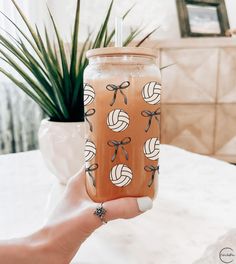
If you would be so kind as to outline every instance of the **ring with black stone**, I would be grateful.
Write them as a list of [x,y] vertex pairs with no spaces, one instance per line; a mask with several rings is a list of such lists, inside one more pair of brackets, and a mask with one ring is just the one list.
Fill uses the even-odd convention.
[[103,206],[103,203],[101,203],[96,209],[94,212],[94,215],[97,215],[100,219],[102,222],[102,224],[106,224],[107,222],[104,217],[106,213],[107,212]]

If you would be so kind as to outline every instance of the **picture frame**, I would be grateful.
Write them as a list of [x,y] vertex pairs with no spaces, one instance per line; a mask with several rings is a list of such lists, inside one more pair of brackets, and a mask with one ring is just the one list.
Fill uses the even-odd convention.
[[181,37],[208,37],[227,36],[226,34],[229,29],[229,24],[227,12],[225,2],[224,0],[176,0],[177,9],[178,13],[180,29],[181,33]]

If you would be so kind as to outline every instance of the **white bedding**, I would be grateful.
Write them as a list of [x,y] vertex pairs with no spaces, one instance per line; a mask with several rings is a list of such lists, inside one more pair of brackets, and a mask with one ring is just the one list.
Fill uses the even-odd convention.
[[[219,259],[219,250],[224,247],[233,247],[236,256],[236,232],[232,230],[236,225],[236,167],[225,162],[185,151],[172,146],[162,145],[161,149],[159,187],[159,193],[152,210],[139,217],[128,221],[120,220],[109,223],[98,230],[84,243],[73,263],[88,264],[111,264],[196,264],[222,264]],[[59,190],[56,180],[50,175],[44,166],[38,150],[19,154],[0,156],[0,238],[7,238],[28,233],[41,225],[47,215],[46,205],[49,197],[55,199],[55,190]],[[222,241],[217,242],[219,237],[228,232],[227,236]]]

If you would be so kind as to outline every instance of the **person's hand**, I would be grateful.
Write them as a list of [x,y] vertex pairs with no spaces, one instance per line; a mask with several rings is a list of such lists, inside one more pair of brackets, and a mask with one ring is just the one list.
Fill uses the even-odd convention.
[[[53,254],[50,264],[69,263],[70,261],[76,253],[80,246],[92,232],[102,225],[102,221],[98,216],[94,214],[95,209],[101,204],[92,201],[88,195],[85,186],[85,173],[83,168],[79,173],[72,178],[68,184],[64,196],[57,207],[52,214],[43,230],[33,238],[33,241],[38,240],[40,241],[46,237],[50,245],[53,245]],[[106,213],[104,219],[108,222],[112,220],[121,218],[124,219],[132,218],[152,208],[152,200],[148,197],[134,198],[130,197],[128,198],[122,198],[110,201],[104,202],[103,206],[107,212]]]

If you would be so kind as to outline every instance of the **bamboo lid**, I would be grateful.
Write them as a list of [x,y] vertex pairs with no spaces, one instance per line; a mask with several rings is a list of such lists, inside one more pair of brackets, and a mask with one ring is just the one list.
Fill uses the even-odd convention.
[[104,56],[123,55],[141,55],[146,56],[157,57],[157,53],[155,49],[148,48],[132,47],[108,47],[104,48],[100,48],[88,50],[86,53],[86,57],[88,58],[96,56]]

